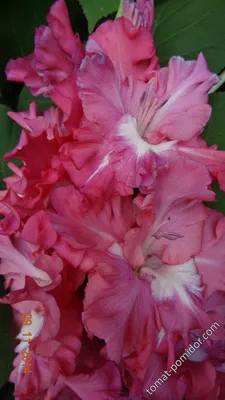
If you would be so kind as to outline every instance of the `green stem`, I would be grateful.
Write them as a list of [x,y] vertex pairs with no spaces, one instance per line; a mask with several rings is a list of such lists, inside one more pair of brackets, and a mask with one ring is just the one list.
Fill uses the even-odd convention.
[[215,85],[213,86],[209,92],[209,94],[214,93],[225,83],[225,70],[218,76],[220,77],[220,81]]
[[122,16],[123,6],[123,0],[120,0],[120,3],[116,17],[117,18],[121,17]]

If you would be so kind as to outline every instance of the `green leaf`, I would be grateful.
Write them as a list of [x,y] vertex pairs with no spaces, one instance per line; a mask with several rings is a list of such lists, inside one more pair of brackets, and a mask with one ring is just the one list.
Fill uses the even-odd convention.
[[3,161],[2,157],[6,152],[10,150],[13,146],[14,139],[12,135],[12,123],[11,119],[7,116],[7,112],[12,110],[10,108],[4,105],[0,104],[0,144],[1,142],[0,151],[0,182],[3,177],[7,176],[10,172],[10,171],[7,166],[7,163]]
[[[0,304],[0,319],[1,323],[0,336],[0,355],[1,353],[0,362],[0,385],[3,385],[7,380],[12,368],[13,352],[12,340],[11,339],[10,334],[12,326],[12,319],[11,306],[7,305]],[[5,293],[2,282],[2,278],[1,277],[0,290],[0,297],[4,296]]]
[[25,85],[20,94],[19,99],[17,110],[18,111],[23,111],[28,110],[30,105],[32,101],[35,101],[37,103],[38,107],[38,111],[41,112],[49,108],[54,105],[50,98],[48,98],[41,96],[33,97],[29,89],[28,89]]
[[214,209],[224,214],[225,214],[225,193],[222,191],[217,183],[216,183],[212,185],[213,192],[214,191],[216,194],[216,202],[205,202],[205,203],[209,208]]
[[[0,144],[1,142],[0,151],[0,190],[5,188],[5,185],[2,179],[7,176],[12,174],[11,170],[7,167],[7,162],[3,161],[4,154],[13,149],[16,145],[18,143],[21,131],[21,127],[20,127],[15,123],[7,116],[7,112],[12,110],[7,106],[0,104]],[[11,161],[18,165],[22,165],[21,164],[20,160],[12,159]]]
[[225,4],[224,0],[156,0],[155,25],[154,34],[156,45],[157,53],[159,57],[161,65],[166,65],[171,57],[177,55],[183,56],[186,59],[195,59],[199,52],[203,52],[212,71],[219,72],[224,68],[225,62]]
[[14,393],[14,385],[12,383],[6,382],[5,385],[2,386],[0,390],[0,399],[3,400],[14,400],[13,391]]
[[0,396],[1,400],[14,400],[13,391],[14,393],[14,385],[12,383],[6,382],[4,386],[0,389]]
[[[219,150],[225,150],[225,92],[219,92],[209,95],[209,101],[212,107],[212,114],[208,124],[207,125],[202,136],[206,141],[210,145],[217,144]],[[212,185],[217,197],[217,202],[207,203],[207,206],[221,212],[225,215],[225,192],[221,191],[218,184]]]
[[12,368],[13,353],[11,340],[10,339],[10,333],[12,321],[11,310],[9,305],[2,305],[1,303],[0,308],[0,319],[1,323],[0,338],[0,350],[1,354],[0,361],[0,385],[5,383],[7,380]]
[[212,114],[210,119],[206,127],[202,136],[207,142],[210,145],[217,144],[220,150],[225,150],[225,92],[217,92],[209,96],[209,101],[212,108]]
[[117,12],[119,6],[120,0],[88,0],[79,0],[80,3],[87,18],[88,22],[89,32],[91,33],[93,30],[97,22],[102,18],[107,16],[112,13]]

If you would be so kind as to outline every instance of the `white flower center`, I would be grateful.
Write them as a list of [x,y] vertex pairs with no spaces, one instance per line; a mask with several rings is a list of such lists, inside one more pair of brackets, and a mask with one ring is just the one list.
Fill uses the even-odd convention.
[[156,145],[152,145],[142,139],[141,135],[139,133],[136,119],[130,115],[125,115],[122,119],[122,121],[119,126],[119,137],[123,138],[128,146],[134,146],[137,154],[138,158],[142,157],[146,152],[151,151],[158,154],[171,148],[177,141],[168,141],[170,142],[165,141],[160,143]]
[[160,301],[171,299],[176,295],[178,296],[182,303],[191,308],[192,301],[190,295],[190,293],[200,298],[203,289],[201,286],[201,278],[192,259],[182,264],[176,265],[166,265],[161,262],[159,258],[153,256],[148,259],[145,264],[140,270],[140,277],[141,277],[151,282],[152,295]]

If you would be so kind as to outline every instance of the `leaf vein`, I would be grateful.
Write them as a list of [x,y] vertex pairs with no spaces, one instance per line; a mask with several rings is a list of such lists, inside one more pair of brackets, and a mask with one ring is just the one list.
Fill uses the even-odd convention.
[[163,41],[159,43],[158,43],[157,47],[161,47],[160,46],[168,41],[173,38],[179,35],[179,34],[184,32],[190,28],[196,25],[207,16],[211,14],[211,13],[215,11],[215,9],[213,9],[209,11],[200,18],[197,20],[188,25],[179,31],[166,38],[167,39]]

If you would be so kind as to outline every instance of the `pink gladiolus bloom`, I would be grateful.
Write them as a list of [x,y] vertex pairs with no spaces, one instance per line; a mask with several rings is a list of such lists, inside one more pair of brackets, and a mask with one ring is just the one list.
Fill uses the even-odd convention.
[[[4,287],[10,292],[0,300],[0,304],[10,304],[13,312],[16,354],[9,380],[15,385],[14,396],[16,400],[148,400],[151,394],[153,400],[221,400],[225,399],[225,343],[224,338],[225,316],[225,220],[223,215],[207,207],[204,202],[213,202],[217,198],[210,185],[216,180],[225,191],[225,152],[217,149],[217,144],[210,147],[200,136],[211,115],[207,92],[219,81],[217,75],[209,71],[204,56],[200,53],[197,60],[186,61],[179,56],[172,57],[167,66],[160,68],[153,37],[154,13],[154,0],[123,1],[122,17],[102,23],[90,36],[84,50],[77,34],[73,34],[65,1],[55,0],[47,17],[48,25],[36,29],[34,52],[23,59],[10,60],[6,69],[8,79],[25,83],[33,95],[50,97],[55,105],[40,113],[34,101],[27,111],[7,113],[22,129],[18,144],[4,156],[5,160],[20,159],[22,166],[9,162],[13,175],[3,179],[7,187],[0,192],[0,273],[4,278]],[[215,322],[220,326],[159,388],[153,385],[179,359],[186,349],[212,327]],[[23,371],[24,351],[29,349],[32,354],[28,374]],[[30,315],[30,324],[24,323],[24,314]],[[29,343],[23,340],[28,332],[32,339]]]
[[[95,171],[97,175],[109,166],[115,173],[116,179],[133,187],[149,187],[155,179],[155,171],[158,165],[163,162],[169,157],[173,157],[178,148],[179,142],[187,142],[200,135],[210,116],[210,107],[207,103],[209,88],[219,80],[216,75],[209,72],[203,57],[200,53],[197,62],[185,62],[181,57],[175,57],[170,60],[168,68],[163,68],[157,71],[153,71],[147,84],[130,75],[125,81],[117,76],[115,68],[105,56],[98,55],[85,58],[81,65],[78,81],[85,117],[94,123],[98,122],[102,129],[104,135],[102,159]],[[129,159],[129,170],[125,167]]]

